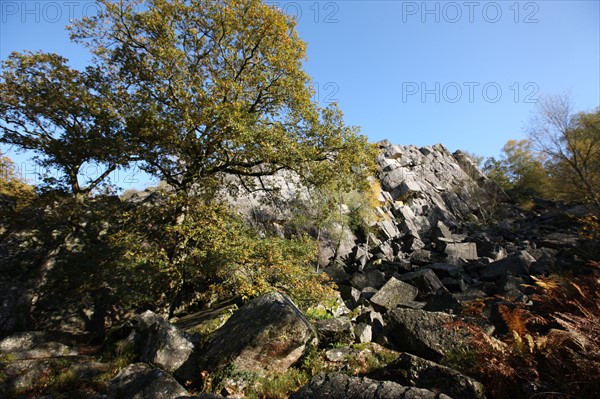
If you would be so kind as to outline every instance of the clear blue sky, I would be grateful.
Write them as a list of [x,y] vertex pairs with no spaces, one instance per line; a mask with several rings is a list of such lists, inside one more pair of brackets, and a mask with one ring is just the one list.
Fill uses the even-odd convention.
[[[536,98],[545,93],[552,94],[570,91],[576,110],[590,111],[600,105],[600,1],[365,1],[270,1],[297,18],[299,35],[308,43],[308,60],[305,68],[318,84],[318,100],[323,104],[337,99],[348,124],[361,126],[363,132],[373,141],[386,138],[394,143],[424,145],[443,143],[451,150],[463,149],[485,156],[497,155],[508,138],[524,138],[523,127],[534,111]],[[92,1],[63,0],[47,1],[0,0],[0,58],[4,59],[11,51],[40,50],[64,54],[77,67],[83,66],[88,56],[83,48],[70,43],[64,27],[72,16],[76,18],[96,12]],[[21,161],[22,157],[10,152],[10,156]]]

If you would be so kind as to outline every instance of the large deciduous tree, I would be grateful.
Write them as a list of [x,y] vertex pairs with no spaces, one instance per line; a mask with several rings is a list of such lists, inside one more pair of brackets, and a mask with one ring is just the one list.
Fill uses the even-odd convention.
[[[362,155],[368,147],[366,140],[357,135],[355,129],[345,126],[336,108],[322,110],[313,102],[310,78],[302,68],[306,46],[296,33],[294,20],[275,7],[256,0],[149,0],[132,2],[100,0],[102,8],[97,16],[83,19],[71,27],[72,38],[89,46],[102,69],[116,69],[132,96],[132,104],[136,105],[129,115],[127,128],[135,139],[146,169],[179,190],[188,191],[192,188],[209,192],[222,183],[223,175],[237,176],[246,186],[256,182],[256,177],[271,175],[282,169],[292,170],[304,177],[324,176],[323,163],[329,171],[349,168],[351,164],[346,154]],[[318,174],[313,168],[320,165]]]
[[[59,55],[40,53],[13,54],[5,61],[0,88],[0,141],[38,152],[41,165],[63,172],[53,185],[67,187],[74,193],[90,193],[115,169],[137,158],[144,170],[164,180],[179,191],[212,194],[233,176],[248,188],[257,184],[265,190],[265,182],[258,179],[285,169],[294,172],[309,184],[322,183],[340,173],[355,173],[365,169],[351,167],[371,162],[370,144],[354,128],[346,126],[336,105],[322,110],[312,99],[311,80],[302,68],[306,45],[295,32],[295,20],[275,7],[256,0],[98,0],[99,14],[75,22],[70,28],[72,40],[86,45],[94,55],[92,65],[81,71],[69,67],[68,61]],[[102,172],[82,183],[81,168],[89,163],[103,166]]]

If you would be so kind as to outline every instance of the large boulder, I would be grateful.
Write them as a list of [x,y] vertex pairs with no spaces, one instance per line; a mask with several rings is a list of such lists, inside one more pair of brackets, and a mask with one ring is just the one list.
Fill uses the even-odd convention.
[[451,315],[441,312],[431,312],[415,309],[398,308],[387,313],[385,328],[388,339],[396,346],[398,350],[407,352],[435,361],[439,361],[450,351],[457,349],[466,344],[467,333],[465,329],[455,325],[455,318]]
[[154,368],[144,363],[131,364],[120,371],[110,382],[110,388],[111,394],[120,399],[172,399],[180,397],[186,397],[191,394],[183,387],[171,376],[162,369]]
[[309,383],[298,391],[290,396],[290,399],[320,399],[324,398],[333,399],[452,399],[444,394],[438,394],[432,391],[426,389],[410,387],[406,387],[396,383],[388,381],[378,381],[363,377],[353,377],[343,374],[322,374],[314,376]]
[[194,345],[188,335],[161,317],[150,311],[146,312],[134,318],[131,323],[133,329],[127,340],[133,344],[137,357],[141,361],[157,365],[166,371],[173,374],[180,380],[197,379],[197,357]]
[[213,371],[231,365],[242,371],[257,372],[269,371],[283,372],[297,361],[303,354],[308,345],[316,345],[317,341],[316,334],[311,324],[291,300],[285,295],[278,292],[272,292],[254,299],[235,312],[222,328],[216,331],[213,337],[208,343],[200,361],[204,370]]
[[356,318],[356,323],[364,323],[371,327],[371,333],[372,341],[382,344],[386,344],[387,340],[384,327],[385,323],[382,315],[375,311],[369,311],[362,314]]
[[418,288],[392,277],[374,296],[370,298],[371,303],[386,310],[390,310],[396,308],[400,304],[414,301],[418,294]]
[[466,376],[455,370],[407,353],[403,353],[395,360],[386,366],[371,373],[370,377],[381,380],[385,380],[395,382],[407,386],[412,386],[429,389],[462,399],[483,399],[485,398],[483,385],[471,378]]

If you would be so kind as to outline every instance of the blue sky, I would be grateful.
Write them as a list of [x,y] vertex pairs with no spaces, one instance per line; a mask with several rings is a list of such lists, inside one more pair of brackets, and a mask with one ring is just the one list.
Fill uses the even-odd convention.
[[[576,110],[590,111],[600,105],[600,1],[594,1],[331,1],[271,1],[290,14],[297,17],[299,34],[308,44],[308,60],[305,67],[318,86],[317,98],[323,105],[337,99],[348,124],[361,126],[361,131],[373,141],[388,138],[392,143],[424,145],[443,143],[451,150],[463,149],[485,156],[496,156],[505,142],[512,138],[524,138],[523,127],[534,111],[536,99],[545,93],[554,94],[570,91]],[[40,50],[64,54],[77,67],[83,66],[88,58],[85,49],[70,43],[64,27],[70,18],[93,14],[96,6],[90,1],[22,1],[0,0],[0,58],[4,59],[11,51]],[[9,151],[8,155],[23,163],[24,156]]]

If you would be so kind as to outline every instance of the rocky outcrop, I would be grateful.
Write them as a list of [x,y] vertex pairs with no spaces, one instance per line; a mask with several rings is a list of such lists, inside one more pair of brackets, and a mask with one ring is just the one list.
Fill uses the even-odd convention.
[[[136,363],[125,368],[110,382],[110,396],[128,398],[187,397],[186,383],[209,385],[233,369],[241,375],[259,376],[281,373],[299,361],[310,345],[316,348],[305,359],[316,355],[333,369],[354,372],[351,363],[377,364],[378,369],[362,378],[336,374],[319,374],[291,398],[447,398],[484,399],[481,384],[455,370],[438,364],[445,363],[444,357],[470,346],[464,323],[476,324],[496,346],[493,336],[511,334],[501,310],[527,308],[532,302],[533,277],[561,271],[577,272],[598,249],[580,239],[573,216],[586,214],[578,207],[567,209],[547,201],[534,201],[532,210],[526,212],[511,206],[492,207],[507,199],[500,189],[487,179],[463,152],[451,153],[441,145],[422,147],[394,145],[380,141],[378,177],[382,187],[375,194],[377,219],[367,231],[353,231],[338,224],[321,233],[319,268],[337,283],[341,298],[334,309],[320,305],[329,319],[309,322],[287,296],[275,292],[256,298],[234,312],[231,318],[211,336],[195,339],[150,311],[137,316],[124,327],[120,349],[133,349]],[[0,357],[0,373],[6,374],[8,383],[0,387],[0,396],[13,389],[28,388],[52,368],[47,358],[69,359],[69,371],[96,374],[107,367],[79,354],[72,344],[52,338],[45,333],[32,332],[12,336],[0,342],[0,353],[9,354],[12,360],[6,367]],[[280,206],[266,211],[260,198],[237,201],[241,214],[271,233],[284,234],[289,203],[303,199],[296,180],[278,176],[282,186]],[[0,279],[0,295],[4,295],[0,315],[0,334],[25,326],[14,313],[16,293],[21,279]],[[372,343],[404,352],[393,362],[365,354]],[[232,377],[220,382],[224,395],[242,395],[246,387]],[[183,317],[179,321],[181,328],[192,328],[198,324]],[[11,269],[0,259],[0,275],[5,276]],[[465,310],[482,315],[478,321],[465,317]],[[349,207],[341,203],[340,212],[347,212]],[[198,397],[223,397],[204,393]],[[152,195],[146,200],[161,201]]]
[[279,372],[284,371],[298,360],[303,354],[308,345],[316,345],[317,341],[316,334],[312,326],[302,313],[286,295],[276,292],[272,292],[251,301],[237,311],[215,334],[206,347],[201,360],[202,368],[208,370],[215,370],[232,365],[239,370],[254,372],[272,371]]
[[396,383],[388,381],[378,381],[363,377],[352,377],[342,374],[317,374],[307,385],[297,392],[290,396],[290,399],[319,399],[323,398],[336,399],[447,399],[451,399],[449,396],[424,389],[412,387],[406,387]]

